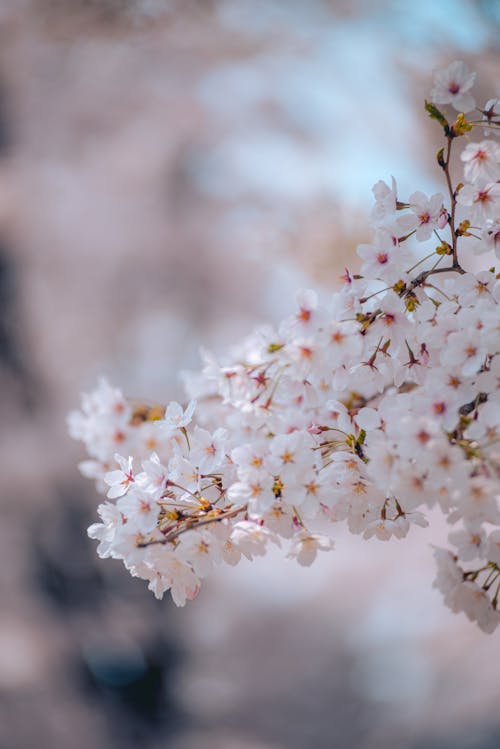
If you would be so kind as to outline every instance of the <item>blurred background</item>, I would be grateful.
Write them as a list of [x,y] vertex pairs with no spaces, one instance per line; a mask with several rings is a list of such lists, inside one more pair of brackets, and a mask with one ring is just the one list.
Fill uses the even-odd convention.
[[0,379],[2,510],[0,529],[0,749],[121,749],[430,749],[498,749],[500,742],[499,634],[488,636],[446,610],[431,585],[434,573],[430,542],[443,542],[446,530],[437,517],[432,533],[416,529],[404,543],[365,542],[338,531],[336,550],[307,571],[278,556],[216,573],[186,610],[156,600],[116,562],[100,562],[84,529],[95,519],[95,489],[76,472],[83,450],[66,435],[65,415],[103,372],[129,395],[166,401],[182,395],[178,371],[197,367],[199,345],[221,352],[260,321],[277,320],[291,310],[297,286],[335,288],[345,265],[356,269],[355,245],[368,239],[372,184],[395,175],[404,193],[441,189],[434,164],[437,130],[422,111],[434,67],[462,58],[479,73],[478,100],[500,95],[500,3],[496,0],[419,0],[139,0],[0,0]]

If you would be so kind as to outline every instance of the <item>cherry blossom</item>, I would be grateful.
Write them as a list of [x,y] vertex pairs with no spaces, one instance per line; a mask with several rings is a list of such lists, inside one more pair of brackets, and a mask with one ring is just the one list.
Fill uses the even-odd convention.
[[[325,303],[314,290],[301,289],[290,303],[290,315],[278,325],[258,328],[220,361],[204,351],[202,371],[185,376],[187,407],[175,402],[152,406],[130,402],[103,379],[95,391],[82,397],[82,408],[67,417],[70,435],[83,442],[89,457],[79,467],[108,498],[98,508],[99,521],[87,530],[101,557],[120,559],[133,576],[142,578],[157,598],[169,591],[177,606],[196,597],[203,579],[219,566],[265,555],[271,544],[304,567],[312,564],[320,551],[332,550],[336,522],[373,543],[399,541],[427,526],[429,507],[444,514],[451,527],[448,540],[453,550],[436,549],[436,586],[453,612],[462,612],[487,633],[500,624],[500,322],[500,276],[484,253],[493,250],[500,257],[500,199],[497,100],[489,100],[480,123],[437,108],[447,104],[464,113],[474,106],[471,90],[475,77],[462,62],[456,62],[435,74],[432,103],[425,108],[441,127],[444,144],[437,159],[444,190],[429,197],[419,190],[400,197],[394,180],[374,185],[373,239],[358,247],[361,272],[345,271],[342,287]],[[476,126],[481,132],[486,121],[492,139],[455,145]]]
[[177,402],[171,402],[166,410],[164,418],[159,424],[166,429],[179,429],[187,426],[191,422],[194,411],[196,405],[196,401],[192,400],[184,411]]
[[431,92],[431,101],[437,104],[450,104],[459,112],[468,112],[475,107],[475,102],[474,98],[470,92],[476,78],[476,74],[468,69],[467,65],[461,61],[455,61],[447,67],[443,69],[436,70],[434,74],[434,86]]
[[476,245],[476,252],[487,252],[494,251],[498,259],[500,259],[500,218],[486,220],[481,236],[482,242]]
[[375,223],[383,223],[388,219],[392,219],[397,209],[397,187],[395,178],[391,177],[391,188],[382,180],[376,183],[372,190],[376,202],[372,212],[372,218]]
[[461,189],[457,197],[457,202],[461,205],[467,207],[471,207],[471,219],[482,223],[488,220],[496,221],[500,208],[500,184],[495,182],[487,182],[481,179],[478,183],[465,184]]
[[464,164],[464,176],[467,181],[471,182],[475,182],[480,179],[487,182],[496,181],[500,176],[500,145],[493,141],[488,140],[477,143],[469,143],[462,152],[460,157]]
[[330,551],[333,547],[333,543],[331,539],[317,534],[311,534],[303,531],[296,535],[290,547],[288,558],[292,559],[296,559],[299,564],[303,566],[310,566],[315,560],[318,551]]
[[129,457],[127,460],[118,454],[115,454],[115,460],[120,466],[120,470],[117,470],[109,472],[104,475],[104,481],[110,488],[107,493],[108,498],[116,498],[121,496],[126,493],[129,487],[135,480],[133,472],[133,458]]
[[405,215],[399,219],[398,223],[403,232],[415,232],[415,236],[418,241],[424,241],[428,240],[436,229],[443,229],[447,222],[448,218],[448,214],[443,205],[443,194],[436,194],[429,198],[423,193],[418,191],[409,196],[409,207],[413,213]]

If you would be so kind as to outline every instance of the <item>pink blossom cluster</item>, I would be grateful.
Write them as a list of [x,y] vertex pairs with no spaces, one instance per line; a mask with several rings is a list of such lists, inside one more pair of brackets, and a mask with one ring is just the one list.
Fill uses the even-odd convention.
[[[357,249],[362,262],[360,273],[345,272],[342,288],[323,304],[313,290],[298,291],[295,311],[278,326],[258,329],[223,363],[205,352],[202,372],[186,376],[187,408],[172,402],[166,407],[133,405],[103,380],[93,394],[84,396],[82,410],[69,415],[70,435],[84,442],[91,459],[81,464],[82,473],[93,478],[109,500],[99,506],[100,523],[90,526],[89,535],[99,541],[98,555],[121,559],[132,575],[145,579],[158,598],[168,589],[178,606],[197,595],[201,581],[216,565],[263,555],[270,543],[287,549],[287,556],[309,566],[318,554],[333,547],[328,528],[344,520],[352,533],[382,540],[405,537],[413,526],[427,526],[426,511],[435,506],[448,517],[452,551],[436,549],[438,588],[453,611],[462,611],[488,633],[500,623],[499,593],[500,587],[500,396],[500,276],[491,265],[493,253],[500,259],[500,144],[494,139],[500,129],[500,102],[493,99],[478,109],[471,92],[475,77],[462,62],[436,72],[427,112],[443,129],[444,145],[437,155],[445,192],[429,196],[419,191],[402,200],[395,180],[374,185],[373,240]],[[450,158],[459,149],[461,174]],[[482,256],[489,267],[476,270]],[[450,104],[459,114],[447,114]]]

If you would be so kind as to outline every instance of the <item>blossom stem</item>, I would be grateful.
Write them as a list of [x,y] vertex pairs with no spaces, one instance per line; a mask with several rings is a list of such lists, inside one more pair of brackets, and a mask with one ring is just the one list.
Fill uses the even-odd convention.
[[465,272],[458,263],[457,265],[453,265],[448,267],[443,267],[439,268],[435,267],[427,271],[424,271],[415,278],[411,283],[411,288],[415,288],[417,286],[423,285],[428,277],[440,273],[453,272],[461,274],[465,274]]
[[451,298],[441,289],[437,286],[433,284],[430,283],[426,286],[433,289],[437,292],[444,296],[447,301],[451,301]]
[[452,185],[450,173],[450,161],[453,137],[449,134],[447,137],[447,147],[445,161],[443,169],[445,174],[446,181],[451,202],[450,227],[452,242],[453,264],[454,267],[459,267],[457,251],[457,237],[455,225],[456,199],[456,195]]
[[222,521],[222,520],[231,518],[247,510],[248,505],[237,506],[226,511],[221,511],[218,515],[210,517],[189,517],[182,521],[183,527],[178,527],[173,529],[160,539],[152,539],[148,541],[144,541],[137,544],[138,548],[144,548],[153,545],[163,545],[171,542],[186,531],[195,529],[200,527],[206,525]]
[[435,255],[435,251],[433,251],[426,256],[422,258],[418,261],[410,268],[406,271],[406,273],[410,273],[412,271],[417,267],[430,258]]
[[305,525],[295,505],[292,508],[295,518],[299,525],[305,530],[307,530]]
[[198,502],[200,501],[200,497],[196,494],[192,492],[188,489],[170,480],[167,481],[167,486],[171,486],[180,489],[180,490],[185,492],[191,496]]
[[492,600],[492,605],[495,609],[497,608],[499,592],[500,592],[500,580],[499,582],[496,589],[495,594]]
[[494,567],[495,568],[491,569],[484,582],[482,587],[486,591],[488,590],[500,574],[500,570],[499,570]]

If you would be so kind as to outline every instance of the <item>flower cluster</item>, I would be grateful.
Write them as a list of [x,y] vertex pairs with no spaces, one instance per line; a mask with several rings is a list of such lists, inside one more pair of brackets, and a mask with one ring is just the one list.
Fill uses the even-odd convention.
[[[500,127],[500,101],[491,100],[478,109],[471,92],[475,77],[461,61],[437,72],[427,111],[443,130],[444,144],[437,155],[445,192],[429,196],[418,191],[403,199],[394,180],[374,185],[373,240],[357,249],[362,262],[360,273],[345,272],[342,288],[323,304],[314,291],[298,291],[294,313],[278,327],[257,329],[225,363],[205,353],[203,372],[186,377],[187,409],[174,402],[166,407],[130,404],[103,380],[94,394],[84,397],[82,411],[70,415],[70,434],[83,441],[92,459],[80,465],[110,499],[99,507],[101,522],[90,527],[88,535],[99,540],[99,556],[122,559],[132,575],[146,579],[157,597],[169,589],[178,606],[197,594],[201,580],[214,566],[264,554],[269,544],[287,547],[287,555],[305,566],[334,545],[326,528],[344,520],[351,532],[383,540],[406,537],[412,525],[427,526],[426,510],[437,505],[453,527],[448,537],[455,551],[436,550],[438,573],[435,585],[442,591],[446,603],[491,632],[500,622],[500,514],[498,503],[500,468],[500,315],[500,280],[493,267],[477,271],[475,255],[500,256],[500,145],[494,138]],[[458,147],[462,173],[453,176],[452,157]],[[440,105],[452,105],[459,114],[447,115]]]

